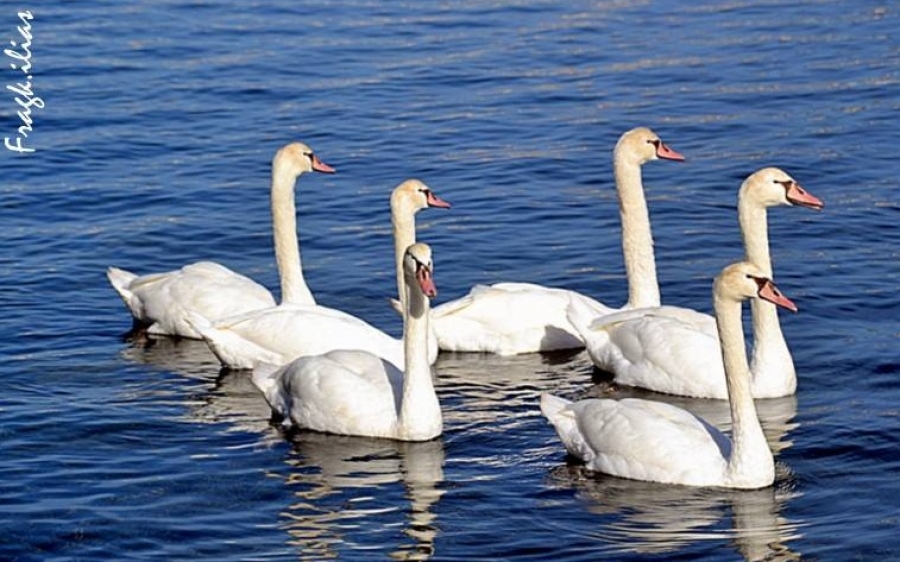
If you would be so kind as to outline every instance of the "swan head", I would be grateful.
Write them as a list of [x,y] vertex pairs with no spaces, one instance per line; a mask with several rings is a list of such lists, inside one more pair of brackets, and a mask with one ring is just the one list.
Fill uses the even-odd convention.
[[774,167],[767,167],[753,173],[743,182],[739,194],[739,200],[749,199],[763,207],[783,205],[800,206],[820,211],[825,205],[820,199],[808,192],[793,178],[781,169]]
[[433,278],[433,265],[431,247],[424,243],[415,243],[408,247],[404,255],[404,273],[406,277],[407,285],[411,287],[415,286],[419,288],[424,295],[429,298],[433,298],[437,295],[437,291]]
[[417,179],[408,179],[397,186],[393,191],[391,197],[391,208],[407,210],[414,213],[420,210],[428,207],[447,208],[451,207],[450,203],[440,198],[423,182]]
[[625,159],[634,164],[641,165],[652,160],[662,159],[678,161],[686,160],[683,155],[674,150],[661,140],[657,134],[647,127],[638,127],[625,132],[620,138],[615,148],[614,155],[615,160]]
[[336,173],[335,169],[320,160],[309,146],[301,142],[294,142],[286,145],[277,151],[273,159],[273,169],[278,170],[283,170],[294,176],[298,176],[304,173],[314,171],[324,173]]
[[714,282],[714,296],[718,299],[725,299],[737,302],[752,298],[760,298],[793,312],[797,312],[797,306],[777,288],[775,284],[761,269],[749,262],[743,261],[727,265]]

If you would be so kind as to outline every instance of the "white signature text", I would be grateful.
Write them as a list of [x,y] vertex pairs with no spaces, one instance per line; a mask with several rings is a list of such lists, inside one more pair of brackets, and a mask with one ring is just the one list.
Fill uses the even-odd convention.
[[16,96],[14,100],[20,109],[17,113],[22,124],[17,129],[17,134],[12,137],[6,136],[3,141],[7,150],[23,153],[35,152],[35,148],[26,146],[25,141],[33,130],[32,108],[42,109],[46,106],[44,100],[35,94],[33,90],[32,53],[31,49],[32,41],[32,28],[31,21],[35,18],[30,11],[20,11],[17,15],[22,24],[17,29],[21,37],[21,41],[13,40],[9,41],[10,48],[3,50],[4,54],[12,60],[10,67],[14,70],[20,70],[25,77],[24,81],[5,87]]

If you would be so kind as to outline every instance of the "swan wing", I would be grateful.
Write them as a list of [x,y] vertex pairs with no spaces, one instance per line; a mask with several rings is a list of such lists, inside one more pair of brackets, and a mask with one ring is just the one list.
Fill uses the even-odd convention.
[[300,427],[329,433],[378,437],[389,437],[396,428],[402,382],[402,374],[396,367],[374,355],[354,350],[338,350],[325,354],[299,358],[281,369],[281,389],[289,398],[290,409],[288,415],[292,423]]
[[[572,297],[587,304],[593,300],[570,291],[525,283],[502,283],[490,286],[477,285],[466,296],[435,308],[431,318],[433,327],[441,349],[456,351],[488,352],[506,355],[577,348],[584,346],[580,336],[568,320],[566,310]],[[597,310],[607,310],[601,304],[594,302]]]
[[264,287],[248,278],[214,262],[198,262],[174,271],[137,276],[112,268],[108,273],[110,280],[137,320],[148,325],[148,333],[160,335],[172,335],[199,339],[200,335],[185,320],[186,312],[192,312],[212,320],[273,306],[275,302],[270,292]]
[[320,355],[337,349],[355,349],[369,352],[398,366],[403,364],[403,348],[401,340],[396,339],[358,318],[340,311],[321,306],[283,305],[224,319],[203,332],[203,336],[214,352],[224,364],[234,368],[253,368],[260,360],[283,364],[301,356]]
[[724,481],[729,451],[728,439],[717,430],[687,411],[662,402],[637,399],[610,400],[590,399],[567,405],[562,411],[573,420],[568,431],[577,433],[587,454],[581,457],[589,468],[625,478],[692,485],[715,485]]
[[614,374],[618,383],[675,395],[723,399],[727,398],[724,370],[714,319],[700,313],[676,307],[662,307],[651,309],[639,309],[615,313],[591,323],[591,332],[586,339],[589,354],[597,367]]

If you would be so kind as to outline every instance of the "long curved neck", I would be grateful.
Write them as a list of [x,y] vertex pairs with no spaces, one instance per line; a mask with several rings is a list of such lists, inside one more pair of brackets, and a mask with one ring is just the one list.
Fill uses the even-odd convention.
[[628,305],[633,308],[646,307],[659,307],[661,301],[656,271],[649,213],[643,190],[640,165],[626,160],[617,154],[614,160],[614,170],[620,209],[622,228],[622,242],[625,266],[629,290]]
[[727,470],[732,478],[739,482],[759,482],[774,474],[774,462],[758,417],[751,390],[751,376],[746,354],[741,316],[741,303],[719,298],[714,295],[714,305],[721,347],[732,420],[732,449]]
[[[754,374],[753,384],[755,389],[754,395],[761,397],[781,396],[793,393],[796,389],[796,373],[792,357],[783,334],[775,305],[760,299],[753,299],[751,305],[752,310],[753,344],[751,370]],[[742,192],[739,198],[738,211],[740,227],[747,259],[763,271],[771,279],[773,275],[767,224],[767,207],[747,197]]]
[[428,299],[417,286],[409,285],[407,289],[407,312],[404,316],[404,333],[405,371],[403,383],[401,408],[398,418],[398,427],[400,435],[408,440],[430,440],[442,432],[442,417],[440,407],[433,383],[427,348],[430,303]]
[[408,247],[416,242],[415,212],[406,202],[402,200],[391,200],[391,215],[395,252],[395,267],[398,297],[401,303],[401,311],[406,315],[406,303],[407,295],[403,262],[403,257]]
[[767,223],[767,211],[766,207],[746,197],[742,193],[739,198],[738,209],[739,223],[747,260],[762,270],[765,275],[771,278],[772,272]]
[[302,270],[297,228],[294,187],[298,177],[277,165],[273,165],[273,171],[271,193],[271,205],[273,224],[275,255],[280,279],[282,303],[307,304],[315,304],[314,298],[306,284]]

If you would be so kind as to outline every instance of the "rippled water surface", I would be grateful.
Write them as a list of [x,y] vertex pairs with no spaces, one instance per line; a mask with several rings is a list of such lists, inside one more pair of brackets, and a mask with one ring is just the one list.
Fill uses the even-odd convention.
[[[326,2],[42,2],[0,6],[0,40],[21,42],[17,11],[31,9],[33,91],[46,105],[33,110],[32,155],[0,150],[2,181],[0,465],[0,559],[7,560],[577,560],[887,560],[900,558],[898,299],[900,54],[900,5],[843,0],[667,2],[572,1]],[[625,283],[610,152],[622,131],[647,124],[689,159],[685,164],[654,162],[644,167],[664,302],[709,308],[710,279],[741,252],[734,209],[739,182],[761,166],[781,166],[827,203],[822,213],[780,207],[769,214],[778,285],[800,305],[800,314],[781,316],[800,377],[796,397],[759,402],[760,413],[777,461],[776,485],[753,493],[663,486],[594,475],[567,461],[560,443],[537,409],[540,391],[576,397],[596,392],[590,361],[583,353],[512,357],[442,354],[435,367],[446,430],[438,441],[412,444],[301,433],[289,439],[269,424],[269,409],[243,372],[223,372],[202,341],[123,341],[131,320],[103,274],[109,264],[143,273],[171,269],[199,259],[215,259],[276,289],[268,200],[270,157],[288,140],[305,140],[338,174],[303,176],[298,187],[298,220],[307,280],[321,303],[353,312],[396,335],[401,325],[384,300],[394,292],[387,195],[404,178],[421,177],[454,208],[420,213],[420,236],[435,249],[439,303],[464,294],[473,283],[518,280],[573,288],[612,304],[625,302]],[[12,89],[0,95],[0,126],[5,138],[22,124]],[[677,403],[727,427],[723,404],[650,396]],[[9,87],[24,79],[7,54],[0,75]]]

